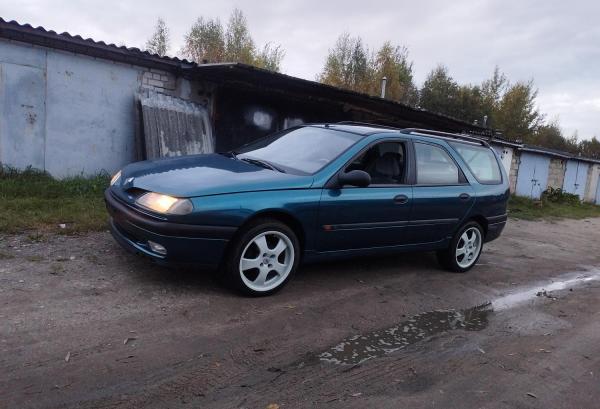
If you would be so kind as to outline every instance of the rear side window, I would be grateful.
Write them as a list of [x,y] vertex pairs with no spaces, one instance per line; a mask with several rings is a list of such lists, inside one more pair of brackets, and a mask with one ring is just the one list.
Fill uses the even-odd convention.
[[459,170],[455,163],[445,150],[439,147],[432,145],[420,143],[415,143],[417,179],[417,184],[456,184],[460,183]]
[[461,143],[450,143],[453,147],[467,164],[469,168],[475,177],[480,183],[493,184],[497,184],[501,183],[501,172],[495,156],[490,148]]

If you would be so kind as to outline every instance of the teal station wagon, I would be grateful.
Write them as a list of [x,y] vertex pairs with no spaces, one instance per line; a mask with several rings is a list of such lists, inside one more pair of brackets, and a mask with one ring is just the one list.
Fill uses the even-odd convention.
[[284,130],[230,152],[188,156],[139,162],[128,165],[115,175],[105,193],[112,234],[124,248],[149,257],[161,263],[191,263],[216,270],[234,288],[251,295],[267,295],[281,289],[291,278],[301,262],[409,251],[436,251],[440,265],[454,272],[464,272],[476,265],[484,243],[499,237],[507,221],[508,178],[496,155],[486,142],[474,137],[417,129],[392,129],[368,124],[341,123],[305,125]]

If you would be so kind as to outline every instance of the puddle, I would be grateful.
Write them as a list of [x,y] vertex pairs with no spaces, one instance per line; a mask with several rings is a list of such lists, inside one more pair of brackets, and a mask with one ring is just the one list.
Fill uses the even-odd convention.
[[497,298],[491,302],[494,311],[499,311],[509,309],[534,300],[540,296],[548,296],[548,293],[572,288],[588,282],[600,280],[600,269],[594,269],[583,273],[569,274],[559,277],[548,284],[525,288],[511,294]]
[[418,314],[395,326],[366,334],[355,335],[317,356],[320,360],[337,364],[354,365],[400,350],[437,334],[454,330],[477,331],[484,329],[488,324],[488,317],[492,312],[506,310],[536,299],[541,296],[547,296],[548,292],[563,290],[583,284],[587,282],[600,280],[600,268],[582,273],[565,275],[546,285],[524,288],[511,294],[497,298],[485,304],[471,308],[460,310],[437,310]]
[[491,304],[487,303],[481,306],[463,310],[440,310],[423,313],[412,317],[396,326],[364,335],[356,335],[342,342],[328,351],[323,353],[319,356],[321,360],[341,364],[356,365],[370,359],[394,352],[439,333],[460,329],[468,331],[478,331],[484,329],[488,323],[488,314],[492,312]]

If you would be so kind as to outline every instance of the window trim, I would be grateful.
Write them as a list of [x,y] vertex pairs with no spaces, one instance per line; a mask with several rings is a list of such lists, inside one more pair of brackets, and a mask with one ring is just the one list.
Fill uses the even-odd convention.
[[[405,173],[403,177],[405,183],[399,184],[371,184],[365,188],[379,188],[408,187],[412,186],[413,174],[413,154],[412,142],[410,139],[395,137],[388,137],[376,140],[371,142],[361,149],[358,153],[354,155],[335,172],[329,180],[325,183],[324,188],[329,189],[334,188],[336,185],[337,178],[340,173],[344,172],[346,168],[360,156],[373,147],[379,144],[389,142],[400,143],[404,144],[405,156]],[[355,189],[360,188],[355,186],[346,186],[337,188],[341,189]]]
[[497,167],[498,165],[498,170],[500,177],[499,181],[489,182],[481,181],[476,175],[469,164],[454,146],[454,143],[460,144],[464,142],[448,142],[451,148],[456,152],[467,167],[469,171],[477,181],[480,185],[500,185],[504,183],[504,176],[502,170],[503,164],[499,162],[499,156],[492,147],[479,146],[482,148],[491,150],[495,160]]
[[[446,186],[450,187],[455,186],[461,186],[470,185],[470,184],[463,171],[461,167],[453,156],[446,147],[440,144],[434,143],[427,141],[416,140],[412,142],[413,155],[414,177],[412,185],[416,187],[439,187]],[[418,170],[417,169],[417,158],[416,149],[415,145],[418,143],[437,147],[443,150],[450,158],[458,169],[458,175],[459,183],[417,183]]]

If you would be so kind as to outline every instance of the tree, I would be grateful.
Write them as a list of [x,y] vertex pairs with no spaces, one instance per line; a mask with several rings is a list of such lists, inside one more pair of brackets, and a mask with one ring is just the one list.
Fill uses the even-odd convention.
[[457,97],[455,102],[454,111],[454,115],[458,118],[471,123],[476,123],[483,126],[483,120],[486,113],[484,106],[484,96],[481,87],[474,85],[476,86],[470,85],[462,85],[458,87]]
[[164,21],[162,18],[158,18],[154,33],[151,38],[147,41],[146,46],[146,50],[151,53],[157,54],[163,57],[168,52],[170,39],[169,31]]
[[413,74],[413,63],[408,60],[408,50],[406,47],[394,46],[388,41],[376,52],[373,62],[371,92],[374,95],[379,95],[380,89],[380,82],[383,77],[387,78],[385,98],[401,102],[410,105],[417,105],[418,101],[418,90],[414,83]]
[[206,19],[199,17],[185,36],[184,46],[182,51],[185,56],[190,59],[197,62],[222,62],[226,60],[225,43],[225,37],[223,28],[219,19]]
[[504,73],[501,72],[498,66],[496,66],[490,79],[483,81],[481,88],[482,105],[481,110],[484,116],[487,116],[486,127],[493,127],[495,118],[494,117],[495,113],[498,109],[503,95],[506,90],[507,85],[507,79]]
[[530,144],[541,146],[573,153],[577,153],[579,150],[579,145],[577,141],[577,137],[575,135],[570,138],[565,138],[559,125],[558,119],[555,119],[548,123],[544,123],[539,126],[533,134],[524,136],[523,142]]
[[241,10],[236,8],[231,13],[225,35],[225,51],[227,61],[234,61],[249,64],[253,64],[255,57],[255,45],[248,28],[246,19]]
[[360,37],[351,37],[349,33],[343,33],[337,40],[335,46],[329,50],[325,65],[322,71],[317,78],[320,82],[338,87],[360,92],[367,92],[371,91],[371,63],[368,56],[369,52],[365,47]]
[[533,135],[541,124],[544,116],[540,114],[535,105],[537,95],[537,91],[534,87],[533,81],[527,82],[517,82],[509,86],[503,96],[494,115],[495,121],[495,127],[501,129],[506,137],[513,140],[521,139],[525,139]]
[[267,43],[260,52],[256,55],[255,60],[255,65],[262,68],[272,71],[279,72],[281,68],[281,63],[285,54],[285,52],[280,45],[272,46],[272,43]]
[[237,62],[258,66],[273,71],[279,71],[285,52],[280,45],[274,45],[267,43],[262,49],[258,50],[249,30],[246,19],[241,10],[235,8],[231,14],[225,30],[219,19],[206,19],[202,17],[198,18],[186,35],[182,53],[185,57],[200,63]]
[[457,106],[459,98],[459,94],[460,90],[458,85],[449,74],[447,68],[442,65],[437,65],[427,76],[420,91],[420,96],[419,105],[423,108],[433,112],[440,113],[456,117],[459,112]]
[[600,141],[595,135],[592,139],[588,140],[582,140],[579,144],[579,150],[583,156],[591,157],[600,159]]

